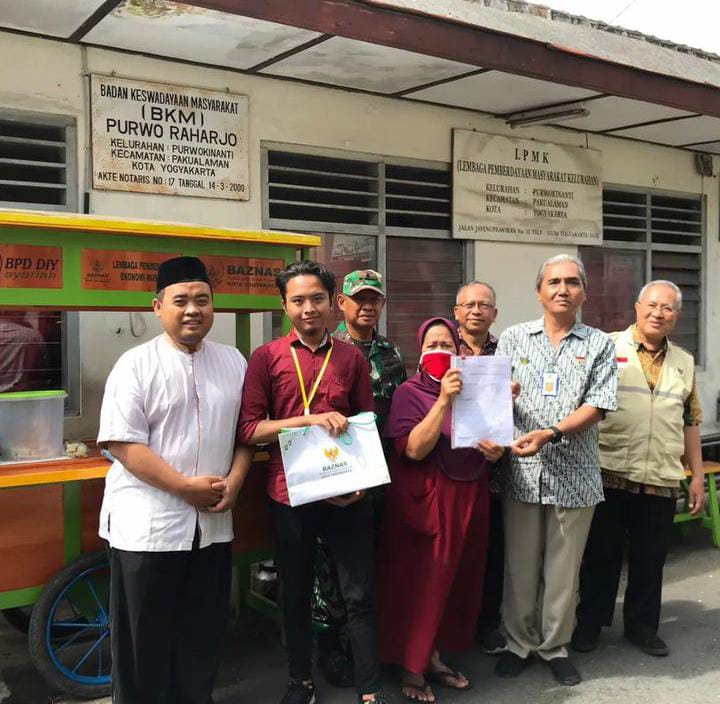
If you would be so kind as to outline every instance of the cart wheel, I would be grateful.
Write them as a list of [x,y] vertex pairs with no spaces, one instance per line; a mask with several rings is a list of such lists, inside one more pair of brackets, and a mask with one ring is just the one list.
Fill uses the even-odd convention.
[[5,609],[1,611],[2,615],[9,624],[17,630],[27,634],[29,629],[29,624],[32,607],[17,607],[15,608]]
[[98,551],[83,556],[67,566],[46,585],[32,611],[28,638],[31,659],[36,669],[51,686],[71,695],[86,698],[99,698],[110,693],[109,562],[105,551]]

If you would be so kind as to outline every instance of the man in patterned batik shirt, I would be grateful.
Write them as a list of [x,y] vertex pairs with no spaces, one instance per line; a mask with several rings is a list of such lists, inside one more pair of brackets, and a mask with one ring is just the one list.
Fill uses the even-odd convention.
[[606,334],[576,321],[576,316],[586,297],[587,277],[581,261],[563,253],[547,260],[540,269],[536,281],[537,297],[544,310],[543,318],[508,328],[500,337],[497,354],[511,357],[513,380],[520,383],[521,392],[514,406],[515,437],[511,467],[504,499],[506,559],[503,617],[508,637],[508,650],[497,663],[495,671],[499,677],[516,677],[521,673],[533,653],[548,664],[555,678],[563,685],[576,685],[582,679],[566,653],[573,630],[579,569],[595,506],[604,500],[599,464],[597,423],[616,406],[617,375],[614,346]]
[[[355,345],[363,354],[369,363],[371,384],[374,398],[378,429],[381,435],[394,391],[407,377],[402,356],[398,348],[376,330],[386,299],[382,276],[374,270],[355,270],[344,277],[342,293],[338,295],[338,306],[343,311],[344,320],[332,335],[337,339]],[[343,641],[342,632],[347,616],[338,585],[334,566],[322,544],[318,552],[314,612],[325,622],[326,628],[318,637],[318,665],[329,683],[339,687],[353,686],[354,670]],[[382,512],[383,488],[370,491],[377,528]]]

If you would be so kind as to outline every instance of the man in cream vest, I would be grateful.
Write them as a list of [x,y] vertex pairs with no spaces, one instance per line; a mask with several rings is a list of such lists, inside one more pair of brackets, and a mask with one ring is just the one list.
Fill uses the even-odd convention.
[[693,514],[700,511],[704,501],[700,432],[702,413],[698,399],[693,356],[668,340],[682,309],[682,293],[671,281],[655,280],[643,287],[636,303],[636,324],[623,331],[610,334],[616,345],[618,373],[618,409],[599,424],[600,462],[606,501],[596,508],[581,568],[578,622],[571,642],[575,651],[588,652],[596,648],[602,627],[611,625],[624,553],[628,554],[628,582],[624,597],[624,637],[649,655],[666,656],[669,648],[657,634],[660,614],[663,569],[670,543],[680,480],[685,476],[684,461],[692,471],[689,496]]

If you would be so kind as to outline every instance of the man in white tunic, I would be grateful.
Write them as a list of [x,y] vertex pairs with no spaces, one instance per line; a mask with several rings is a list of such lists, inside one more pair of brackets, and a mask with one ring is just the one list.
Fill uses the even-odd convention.
[[234,442],[247,362],[236,348],[204,340],[213,323],[213,301],[207,270],[196,257],[179,257],[160,264],[153,308],[165,333],[123,354],[108,377],[102,406],[98,442],[116,458],[108,474],[100,519],[100,535],[111,547],[111,620],[113,704],[210,704],[227,614],[231,575],[232,507],[251,464],[251,450]]

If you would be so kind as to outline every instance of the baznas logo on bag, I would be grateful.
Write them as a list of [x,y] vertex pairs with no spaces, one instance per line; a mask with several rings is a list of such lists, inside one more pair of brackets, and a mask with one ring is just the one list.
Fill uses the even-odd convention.
[[323,464],[321,468],[322,472],[325,477],[340,474],[351,471],[352,467],[347,459],[340,459],[340,449],[336,444],[335,446],[323,448],[324,455],[329,462],[329,464]]
[[321,426],[310,426],[285,430],[278,435],[291,506],[298,506],[388,483],[390,479],[373,412],[365,412],[349,418],[349,429],[339,438],[334,438]]
[[332,461],[336,460],[339,454],[339,448],[337,446],[330,448],[325,448],[324,451],[326,458]]

